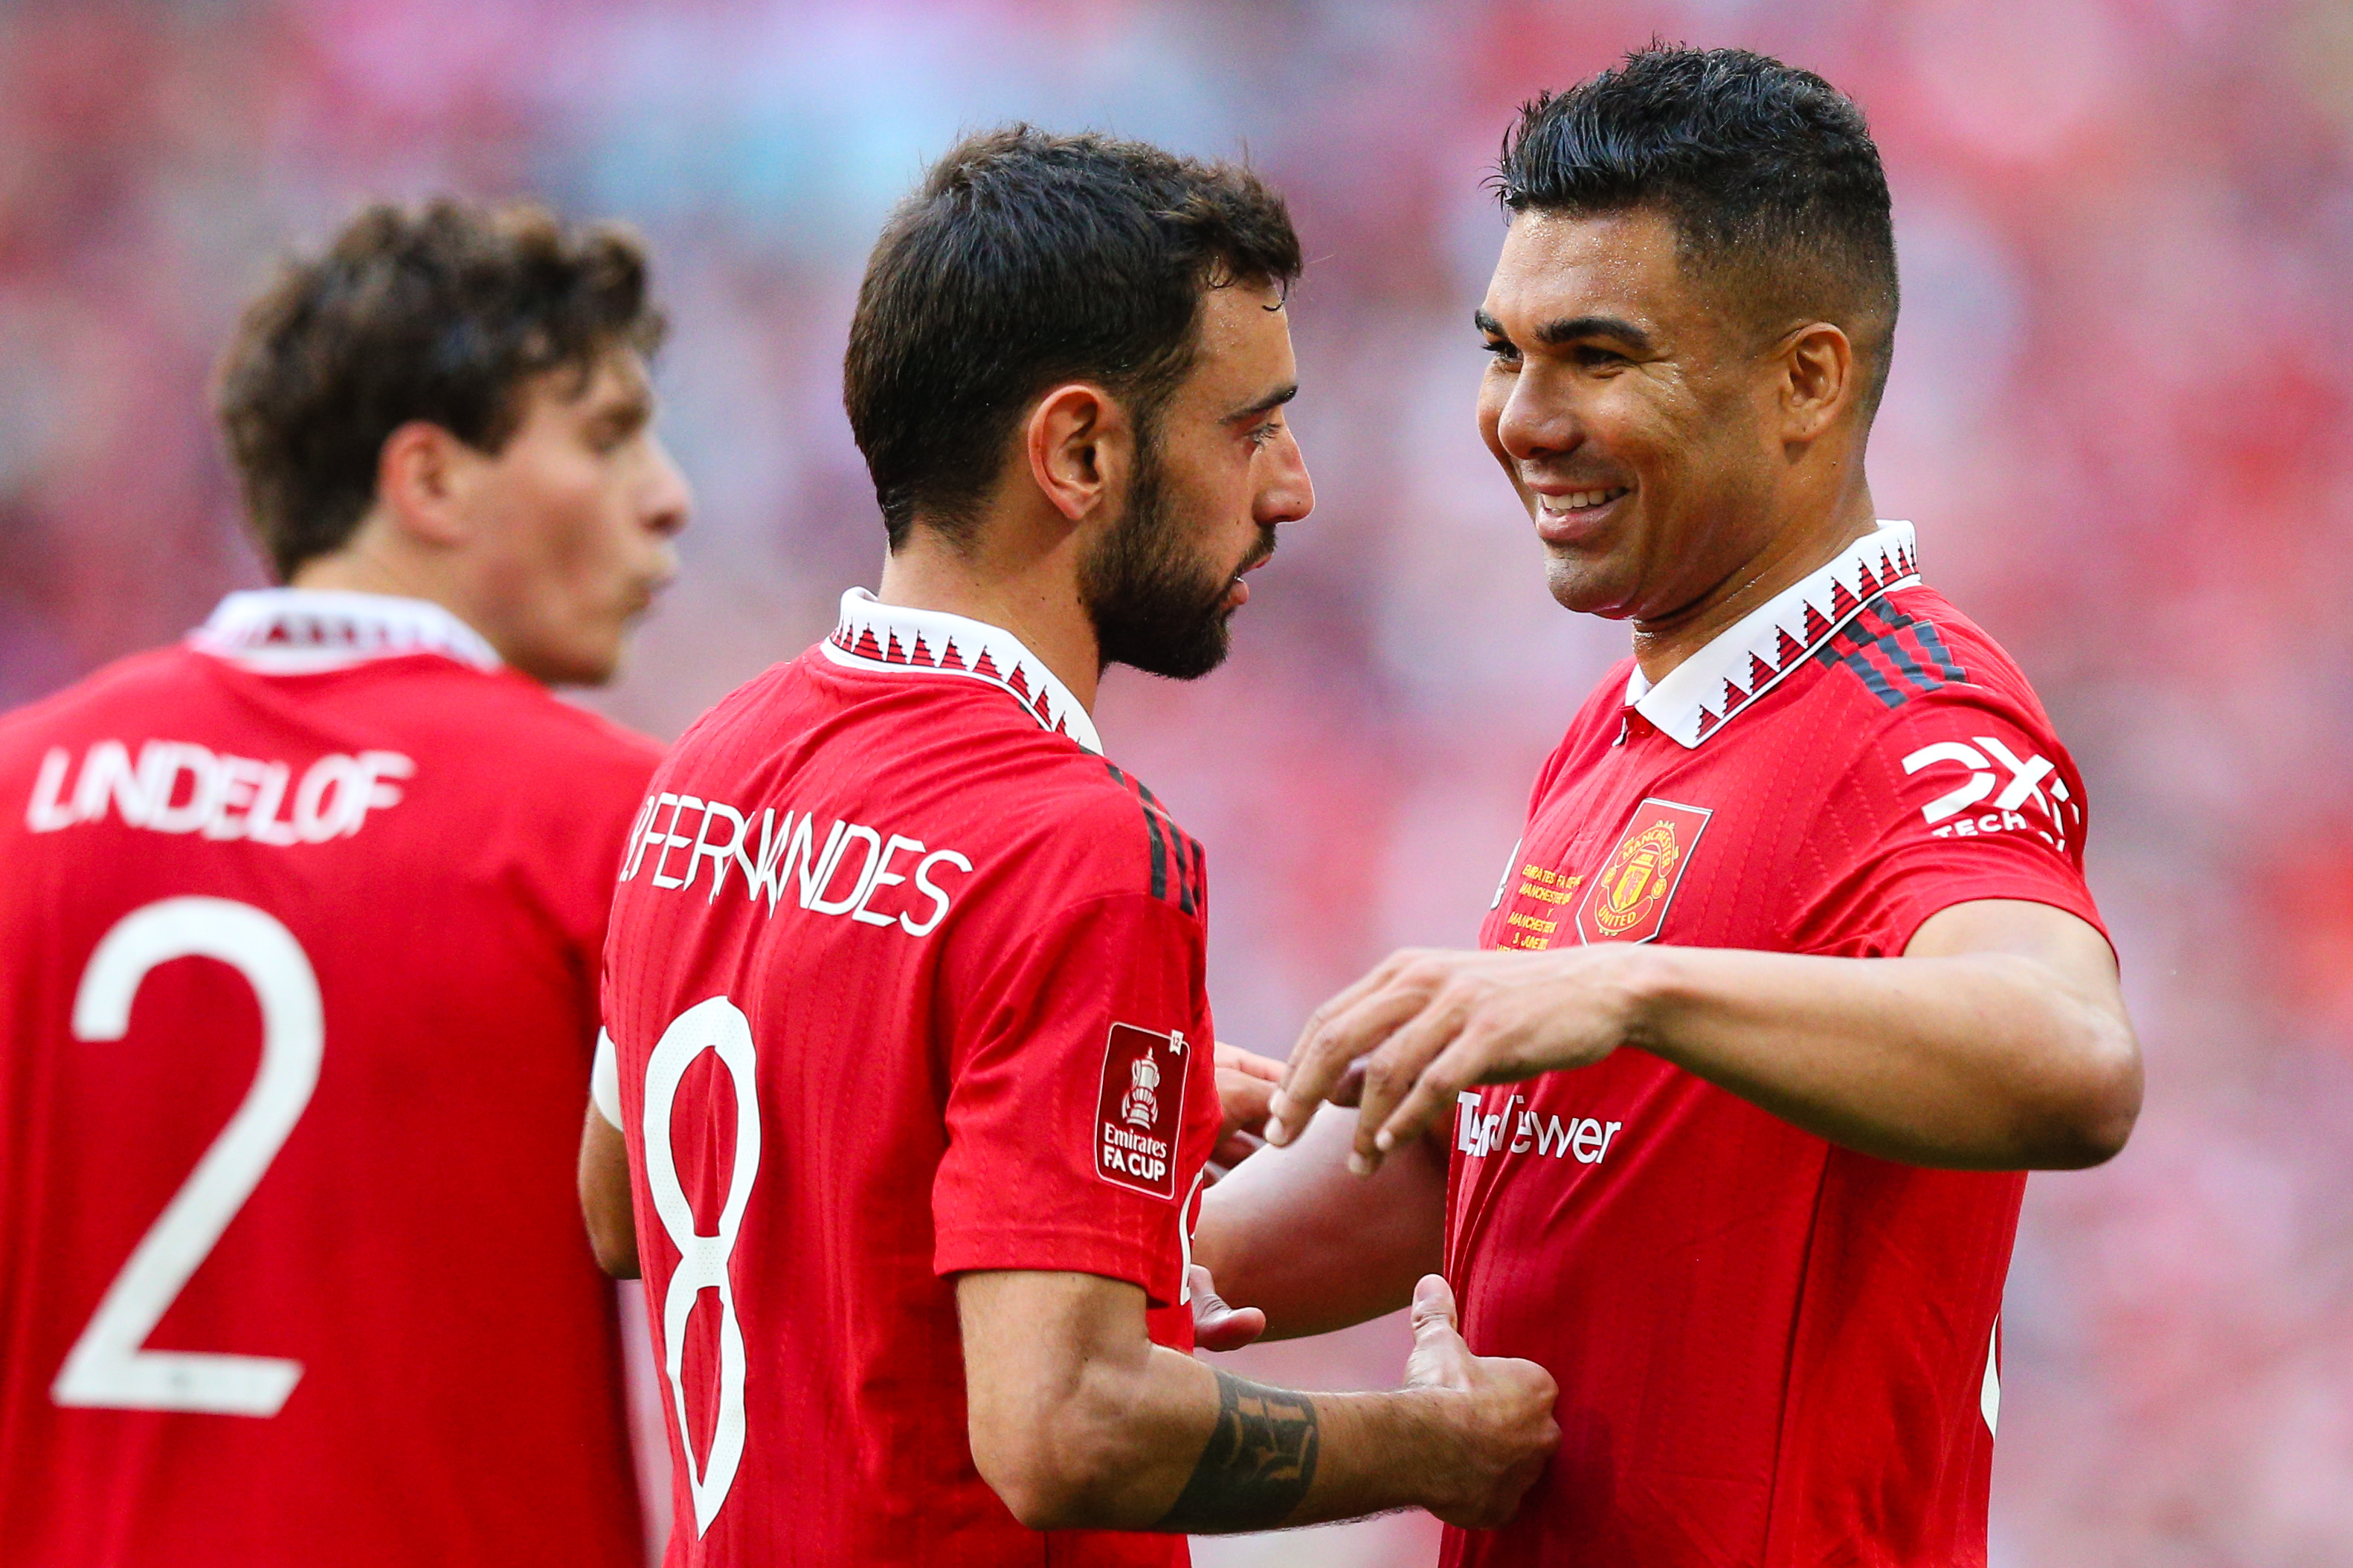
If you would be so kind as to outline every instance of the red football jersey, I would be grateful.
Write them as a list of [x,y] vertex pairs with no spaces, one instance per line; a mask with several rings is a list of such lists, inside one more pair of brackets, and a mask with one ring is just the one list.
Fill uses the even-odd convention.
[[676,1507],[670,1564],[1176,1564],[1186,1560],[1179,1537],[1021,1529],[972,1463],[954,1275],[974,1269],[1072,1270],[1133,1282],[1146,1292],[1155,1342],[1190,1348],[1182,1273],[1199,1176],[1219,1124],[1206,983],[1203,853],[1140,784],[1103,760],[1084,709],[1010,634],[958,616],[886,606],[853,590],[834,637],[729,697],[679,742],[654,780],[624,861],[607,958],[607,999],[655,1352],[667,1394]]
[[191,643],[132,658],[0,722],[0,1556],[15,1568],[442,1567],[641,1563],[643,1548],[623,1404],[614,1296],[586,1247],[574,1182],[609,879],[657,750],[504,669],[480,637],[433,605],[369,595],[280,591],[234,595]]
[[[1628,1048],[1590,1068],[1460,1097],[1451,1167],[1447,1258],[1473,1350],[1535,1359],[1558,1378],[1562,1447],[1509,1528],[1447,1533],[1448,1564],[1639,1563],[1652,1568],[1870,1564],[1879,1568],[1952,1568],[1985,1563],[1989,1471],[1998,1402],[1997,1322],[2024,1176],[1912,1168],[1841,1149],[1651,1056]],[[2098,921],[2082,876],[2084,786],[2025,679],[1991,640],[1917,581],[1909,524],[1889,524],[1712,643],[1652,688],[1624,664],[1586,704],[1536,784],[1526,828],[1482,933],[1484,946],[1525,949],[1613,940],[1859,957],[1898,955],[1928,916],[1966,900],[2027,899]]]

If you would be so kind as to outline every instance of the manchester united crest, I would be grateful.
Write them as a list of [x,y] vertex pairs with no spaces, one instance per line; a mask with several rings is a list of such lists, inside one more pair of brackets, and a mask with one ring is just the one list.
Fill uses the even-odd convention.
[[1672,898],[1693,852],[1712,815],[1711,809],[1650,797],[1640,803],[1615,850],[1593,879],[1577,913],[1577,929],[1584,942],[1648,942],[1658,936]]

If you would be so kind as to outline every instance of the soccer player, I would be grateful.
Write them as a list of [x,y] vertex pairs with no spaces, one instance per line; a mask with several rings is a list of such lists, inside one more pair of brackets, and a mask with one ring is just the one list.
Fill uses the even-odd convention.
[[[1204,853],[1143,783],[1104,758],[1090,713],[1107,663],[1189,679],[1219,663],[1248,573],[1313,503],[1306,468],[1282,412],[1296,388],[1283,291],[1301,266],[1282,202],[1250,174],[1099,136],[1055,137],[1017,126],[954,148],[889,223],[871,260],[849,334],[845,400],[889,529],[881,594],[849,590],[832,636],[724,700],[665,759],[623,860],[607,956],[606,1015],[649,1304],[670,1405],[678,1564],[1174,1564],[1187,1532],[1255,1530],[1418,1504],[1472,1525],[1505,1519],[1551,1444],[1552,1384],[1534,1366],[1466,1354],[1441,1281],[1428,1282],[1405,1389],[1316,1396],[1261,1386],[1192,1359],[1185,1234],[1221,1116],[1205,984]],[[617,1233],[626,1194],[590,1180],[586,1202]]]
[[[2137,1117],[2142,1075],[2111,952],[2082,876],[2085,787],[2024,677],[1990,638],[1922,582],[1910,524],[1877,521],[1862,459],[1888,363],[1898,293],[1886,184],[1859,110],[1819,78],[1746,52],[1656,48],[1524,110],[1500,169],[1510,227],[1478,321],[1491,356],[1478,416],[1548,553],[1551,590],[1566,608],[1631,621],[1634,651],[1588,700],[1542,773],[1477,952],[1400,952],[1316,1013],[1275,1096],[1271,1150],[1215,1189],[1197,1244],[1228,1299],[1264,1309],[1275,1333],[1310,1331],[1389,1309],[1441,1251],[1473,1350],[1536,1360],[1558,1379],[1561,1449],[1508,1529],[1448,1532],[1448,1564],[1639,1563],[1648,1568],[1845,1563],[1924,1568],[1984,1563],[2002,1284],[2027,1169],[2089,1166],[2116,1152]],[[1359,1113],[1311,1118],[1319,1100],[1361,1097]]]
[[131,658],[0,723],[0,1555],[14,1568],[441,1568],[549,1563],[610,1568],[643,1562],[613,1300],[579,1225],[572,1178],[611,875],[657,748],[551,696],[547,687],[608,679],[628,623],[669,576],[688,492],[652,430],[646,362],[661,331],[638,246],[614,230],[570,231],[540,209],[441,205],[364,211],[322,254],[297,262],[249,311],[225,361],[219,404],[257,537],[286,587],[233,594],[185,643]]

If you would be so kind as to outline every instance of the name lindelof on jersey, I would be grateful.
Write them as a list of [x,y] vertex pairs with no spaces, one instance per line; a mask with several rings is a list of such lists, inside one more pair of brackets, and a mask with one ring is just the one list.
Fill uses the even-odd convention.
[[403,752],[375,750],[322,755],[297,773],[289,762],[237,756],[184,741],[149,740],[141,744],[135,764],[125,742],[106,738],[87,748],[77,773],[69,750],[51,747],[44,756],[24,814],[28,832],[40,835],[114,817],[127,826],[162,833],[279,846],[321,843],[358,834],[372,813],[397,805],[405,796],[394,781],[414,777],[417,765]]
[[[746,897],[756,903],[765,898],[770,915],[790,891],[805,911],[880,927],[897,927],[911,937],[923,938],[936,930],[950,910],[953,894],[934,879],[949,870],[969,874],[974,863],[955,849],[928,847],[920,838],[841,819],[833,820],[819,848],[812,813],[763,808],[754,848],[752,814],[723,802],[664,791],[647,799],[637,815],[618,880],[626,884],[648,869],[653,888],[681,892],[695,886],[707,861],[710,868],[706,902],[716,900],[733,868],[740,869]],[[894,895],[903,908],[873,907],[877,896],[903,885],[928,900],[928,907],[909,904],[910,894]],[[689,812],[699,818],[692,836],[681,831]],[[680,850],[688,852],[684,862],[673,861]]]
[[[1938,742],[1915,750],[1902,759],[1903,771],[1909,776],[1943,763],[1968,771],[1965,781],[1921,806],[1921,816],[1936,837],[1972,837],[2028,830],[2063,854],[2067,848],[2070,826],[2081,831],[2084,814],[2052,762],[2037,753],[2018,757],[1997,736],[1972,736],[1973,744],[1957,741]],[[2045,826],[2036,826],[2022,811],[2030,804],[2038,809]]]

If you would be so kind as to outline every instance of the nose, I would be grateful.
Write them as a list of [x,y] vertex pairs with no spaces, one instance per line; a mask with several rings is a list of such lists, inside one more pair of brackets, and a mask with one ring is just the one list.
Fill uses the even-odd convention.
[[685,528],[691,513],[692,497],[691,485],[663,444],[657,437],[653,444],[654,471],[645,500],[645,525],[650,532],[666,539],[676,535]]
[[1505,453],[1517,461],[1567,453],[1581,444],[1582,431],[1572,404],[1537,366],[1533,363],[1511,379],[1496,424],[1496,440]]
[[1279,441],[1270,446],[1265,454],[1271,469],[1259,490],[1253,519],[1262,526],[1270,527],[1299,521],[1310,515],[1315,503],[1313,484],[1301,447],[1288,426],[1282,430]]

